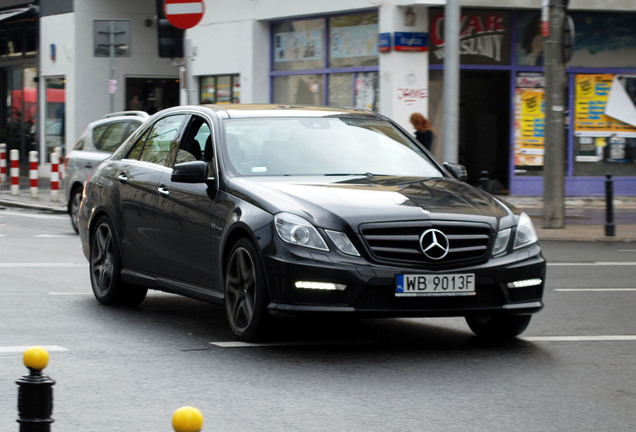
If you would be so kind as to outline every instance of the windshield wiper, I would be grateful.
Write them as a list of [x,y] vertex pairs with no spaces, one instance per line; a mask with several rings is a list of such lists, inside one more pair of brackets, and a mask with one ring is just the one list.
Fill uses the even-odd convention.
[[365,172],[367,173],[334,173],[324,174],[324,176],[361,176],[372,177],[377,176],[379,175],[369,172]]

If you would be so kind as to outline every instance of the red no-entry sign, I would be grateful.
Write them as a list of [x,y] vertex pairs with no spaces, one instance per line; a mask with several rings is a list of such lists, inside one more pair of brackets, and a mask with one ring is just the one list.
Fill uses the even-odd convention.
[[174,26],[181,29],[188,29],[193,27],[200,22],[204,13],[204,4],[203,0],[164,0],[164,14],[167,20]]

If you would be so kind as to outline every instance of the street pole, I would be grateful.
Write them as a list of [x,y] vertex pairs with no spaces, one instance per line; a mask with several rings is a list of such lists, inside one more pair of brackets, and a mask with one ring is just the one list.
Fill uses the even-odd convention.
[[114,79],[116,70],[115,67],[115,27],[115,22],[110,20],[109,25],[109,52],[110,68],[109,91],[109,112],[114,112],[114,94],[115,92],[113,87],[114,85]]
[[443,82],[443,116],[444,120],[443,131],[444,140],[443,151],[443,160],[447,162],[458,163],[459,129],[459,90],[460,86],[459,71],[459,61],[460,9],[459,0],[447,0],[445,7],[444,32],[444,59]]
[[566,12],[567,0],[543,0],[542,13],[545,27],[543,27],[545,62],[545,140],[544,167],[544,191],[543,228],[564,228],[565,224],[564,193],[565,169],[565,109],[566,103],[565,90],[566,78],[565,63],[563,53],[563,29]]

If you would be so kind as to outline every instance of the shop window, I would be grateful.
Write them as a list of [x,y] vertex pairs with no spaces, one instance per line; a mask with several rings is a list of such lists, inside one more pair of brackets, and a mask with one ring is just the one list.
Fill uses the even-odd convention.
[[280,103],[284,103],[304,105],[324,105],[323,95],[324,75],[314,74],[308,75],[291,75],[275,77],[273,81],[273,90],[274,100]]
[[323,47],[325,28],[325,19],[309,19],[307,20],[300,20],[281,23],[273,25],[273,48],[274,54],[273,65],[273,69],[277,71],[292,70],[317,69],[324,66],[324,47]]
[[378,29],[378,13],[368,13],[366,14],[361,14],[332,17],[329,20],[329,67],[377,66],[379,64],[377,47]]
[[217,104],[240,103],[240,78],[238,74],[234,74],[230,75],[223,75],[200,77],[200,97],[199,99],[201,104]]
[[304,19],[281,22],[272,24],[272,103],[341,106],[351,106],[379,110],[378,71],[379,59],[377,50],[378,16],[377,11],[320,18]]
[[26,158],[29,151],[36,150],[37,110],[38,93],[36,79],[38,69],[34,68],[11,69],[3,71],[1,77],[5,84],[2,90],[6,103],[3,107],[4,116],[0,121],[0,138],[9,145],[9,149],[19,149],[21,158]]
[[127,99],[126,110],[140,110],[152,114],[163,109],[179,105],[179,80],[172,78],[126,78],[126,97]]
[[521,176],[527,175],[534,176],[543,176],[543,171],[545,144],[545,81],[542,73],[528,72],[520,72],[516,76],[514,117],[515,115],[514,156],[515,174]]
[[608,173],[617,176],[636,176],[636,76],[625,76],[610,74],[577,74],[575,78],[574,131],[574,175],[579,176],[602,176]]
[[50,161],[50,155],[56,147],[60,147],[64,150],[65,138],[65,78],[46,78],[45,82],[46,86],[45,115],[45,152],[46,162]]
[[378,72],[361,72],[359,73],[334,73],[329,75],[329,104],[333,106],[350,106],[372,110],[376,110],[379,105]]
[[[573,19],[575,31],[575,43],[572,58],[568,63],[568,67],[610,68],[627,67],[636,67],[636,14],[567,12]],[[517,11],[516,40],[516,64],[522,66],[544,66],[544,38],[541,32],[541,16],[539,12]]]

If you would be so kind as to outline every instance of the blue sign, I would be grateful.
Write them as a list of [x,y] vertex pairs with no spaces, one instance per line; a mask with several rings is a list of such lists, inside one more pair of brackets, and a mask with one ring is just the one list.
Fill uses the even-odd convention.
[[395,51],[412,51],[417,52],[428,51],[428,33],[414,32],[395,32],[394,41],[394,45]]
[[379,33],[378,38],[378,51],[381,52],[387,52],[391,51],[392,45],[392,40],[391,33]]

